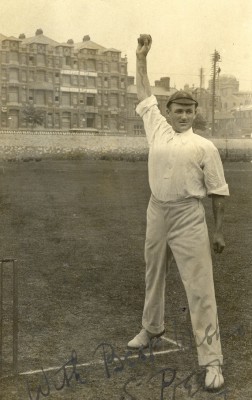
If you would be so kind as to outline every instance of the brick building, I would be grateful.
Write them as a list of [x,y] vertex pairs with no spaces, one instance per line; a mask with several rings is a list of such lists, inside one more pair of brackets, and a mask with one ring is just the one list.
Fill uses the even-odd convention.
[[[88,35],[84,36],[82,42],[76,44],[70,39],[65,43],[60,43],[44,35],[42,29],[37,29],[35,36],[27,38],[22,34],[17,38],[0,35],[0,129],[26,129],[31,128],[33,122],[26,121],[22,111],[28,104],[43,113],[43,124],[42,128],[51,130],[88,129],[97,130],[101,133],[131,134],[138,135],[144,133],[142,119],[135,112],[135,108],[138,103],[134,78],[127,73],[127,58],[121,56],[121,52],[113,48],[108,49],[92,41]],[[177,89],[170,89],[170,77],[165,77],[155,82],[152,92],[156,95],[162,114],[166,115],[165,109],[168,98]]]
[[86,35],[81,43],[74,43],[71,39],[64,43],[59,43],[45,36],[42,30],[38,29],[34,37],[26,38],[23,33],[18,38],[5,36],[0,33],[0,98],[1,102],[0,125],[2,129],[25,129],[29,128],[29,122],[24,122],[22,110],[28,103],[43,112],[43,128],[48,129],[79,129],[83,128],[96,129],[100,131],[116,131],[120,133],[125,133],[127,129],[126,113],[127,99],[127,57],[121,57],[121,51],[112,48],[108,49],[95,43]]

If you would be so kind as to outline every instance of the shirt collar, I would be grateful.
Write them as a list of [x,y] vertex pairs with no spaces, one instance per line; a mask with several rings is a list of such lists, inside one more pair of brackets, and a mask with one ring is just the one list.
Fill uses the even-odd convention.
[[184,144],[186,144],[189,140],[192,134],[193,135],[194,133],[192,129],[191,127],[190,129],[184,132],[179,133],[174,131],[174,136],[179,136],[181,138],[181,142]]

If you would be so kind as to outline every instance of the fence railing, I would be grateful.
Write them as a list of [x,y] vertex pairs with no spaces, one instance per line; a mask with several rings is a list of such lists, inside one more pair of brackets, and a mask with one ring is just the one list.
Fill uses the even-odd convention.
[[7,130],[0,130],[0,134],[10,134],[31,135],[59,135],[80,136],[146,136],[143,134],[144,135],[139,135],[129,134],[125,131],[100,131],[96,130],[96,131],[86,129],[84,130],[79,129],[63,130],[9,130],[5,129]]

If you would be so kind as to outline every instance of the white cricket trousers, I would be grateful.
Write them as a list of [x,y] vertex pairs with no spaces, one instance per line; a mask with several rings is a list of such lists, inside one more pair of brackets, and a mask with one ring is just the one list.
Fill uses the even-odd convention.
[[189,306],[193,332],[197,348],[199,365],[216,364],[222,364],[223,360],[219,332],[213,277],[211,252],[205,216],[205,211],[201,201],[195,198],[174,202],[161,202],[151,195],[147,211],[147,224],[145,248],[146,275],[145,279],[146,285],[145,299],[142,322],[143,327],[151,333],[159,333],[164,330],[164,319],[165,289],[169,260],[174,256],[186,293]]

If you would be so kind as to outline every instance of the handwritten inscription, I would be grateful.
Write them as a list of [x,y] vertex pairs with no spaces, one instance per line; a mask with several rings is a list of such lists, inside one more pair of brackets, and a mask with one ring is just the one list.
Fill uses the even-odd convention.
[[[84,384],[88,382],[82,379],[80,374],[77,370],[77,365],[78,361],[77,358],[77,354],[75,350],[73,350],[70,359],[57,370],[54,375],[55,381],[51,382],[43,368],[42,369],[42,376],[44,381],[43,384],[45,388],[43,390],[40,384],[35,391],[36,393],[34,398],[28,380],[27,383],[28,394],[30,400],[38,400],[42,397],[46,397],[50,396],[52,390],[61,391],[66,387],[70,387],[72,381],[74,378],[76,382],[80,384]],[[68,370],[71,366],[70,372],[69,374]],[[61,381],[60,384],[56,382]]]
[[[166,368],[158,370],[149,377],[144,375],[128,379],[123,385],[121,397],[117,400],[138,400],[131,390],[128,386],[134,384],[137,388],[141,387],[144,390],[150,382],[155,381],[160,389],[160,400],[164,400],[168,390],[170,390],[170,399],[176,400],[176,394],[179,387],[187,391],[188,398],[193,398],[198,391],[205,388],[201,381],[196,388],[191,383],[192,378],[197,375],[205,374],[196,370],[185,376],[182,379],[178,377],[178,372],[174,367],[167,366]],[[41,383],[37,388],[32,390],[27,380],[27,385],[29,400],[39,400],[50,396],[55,391],[60,391],[74,383],[84,385],[88,383],[88,380],[83,378],[78,370],[78,363],[77,354],[74,349],[70,359],[55,372],[53,378],[49,378],[42,367],[42,376]],[[129,368],[135,368],[138,363],[155,362],[155,356],[150,345],[148,352],[144,353],[142,349],[139,350],[134,362],[130,358],[133,352],[127,351],[124,356],[119,356],[112,345],[104,342],[98,345],[95,350],[94,355],[101,351],[106,379],[110,379],[113,374],[123,373],[124,369]],[[215,396],[223,395],[227,400],[228,388],[214,395]]]
[[[204,371],[199,372],[198,370],[193,371],[181,378],[181,372],[170,366],[168,364],[166,368],[158,370],[150,376],[135,376],[129,379],[123,384],[121,397],[117,400],[138,400],[132,392],[132,387],[145,389],[151,383],[159,381],[160,395],[160,400],[164,400],[165,395],[169,390],[169,399],[176,400],[176,395],[178,388],[186,390],[188,398],[193,398],[200,390],[204,388],[203,380]],[[74,384],[85,385],[89,383],[88,378],[83,378],[78,370],[78,359],[76,350],[72,350],[70,359],[60,367],[57,371],[53,373],[53,377],[49,376],[42,367],[41,370],[41,382],[36,388],[32,388],[28,380],[26,382],[29,400],[39,400],[50,396],[53,391],[60,391]],[[144,363],[155,364],[155,356],[153,349],[151,340],[147,349],[140,348],[137,352],[129,350],[120,356],[112,344],[105,342],[100,343],[95,349],[93,353],[93,357],[99,354],[101,357],[106,379],[122,374],[125,370],[135,368],[136,366]],[[206,342],[211,345],[214,335],[219,340],[219,327],[217,322],[216,327],[210,334],[211,324],[205,330],[204,338],[199,342],[195,346],[199,346]],[[175,329],[175,337],[183,346],[189,337],[190,347],[193,347],[194,338],[189,329],[181,333]],[[231,329],[229,335],[244,336],[245,333],[242,325],[237,325]],[[229,392],[228,388],[220,391],[220,392],[210,395],[209,400],[217,397],[221,397],[226,400]],[[195,376],[200,383],[192,385],[192,381]],[[94,375],[97,369],[94,366]],[[177,326],[176,321],[173,326]]]

